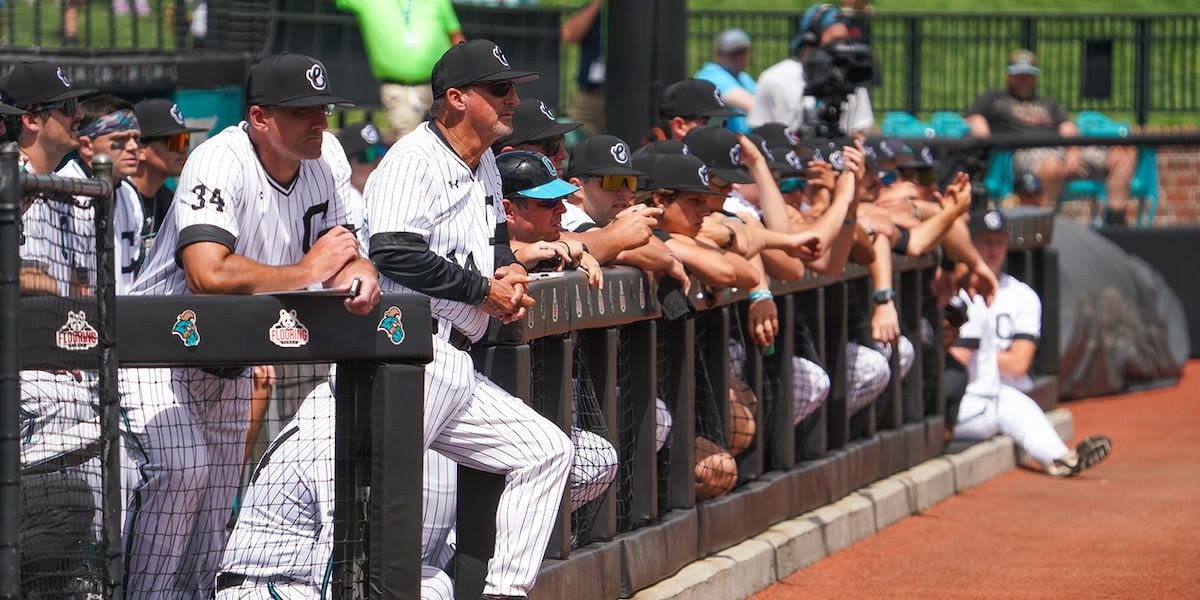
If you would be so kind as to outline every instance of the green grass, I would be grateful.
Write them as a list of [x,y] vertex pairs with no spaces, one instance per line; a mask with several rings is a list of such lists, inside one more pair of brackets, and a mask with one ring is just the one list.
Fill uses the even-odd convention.
[[[153,50],[174,51],[172,16],[173,3],[169,1],[151,0],[151,15],[139,18],[135,12],[128,16],[116,17],[112,15],[110,0],[91,0],[82,4],[77,25],[77,47],[92,49],[136,50]],[[56,0],[4,0],[4,5],[0,12],[0,45],[24,48],[38,47],[47,49],[63,47],[61,40],[63,9]],[[136,37],[134,31],[136,21]]]
[[[1096,0],[1050,0],[1043,2],[1028,0],[990,0],[984,3],[973,0],[881,0],[872,3],[878,13],[910,13],[921,12],[944,13],[984,13],[1007,12],[1022,14],[1037,13],[1122,13],[1159,14],[1176,12],[1185,13],[1195,13],[1200,9],[1195,0],[1158,0],[1148,1]],[[689,0],[688,9],[704,9],[748,11],[776,11],[800,13],[812,5],[814,1],[780,0]],[[577,7],[583,5],[584,0],[541,0],[540,6]]]

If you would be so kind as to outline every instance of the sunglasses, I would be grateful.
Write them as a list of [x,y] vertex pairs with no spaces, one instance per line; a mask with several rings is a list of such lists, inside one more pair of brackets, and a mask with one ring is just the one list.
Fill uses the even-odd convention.
[[507,96],[509,92],[515,89],[516,83],[517,82],[510,80],[475,84],[475,87],[485,88],[489,95],[499,98]]
[[889,186],[895,183],[900,178],[897,172],[889,170],[882,170],[877,172],[877,175],[882,185]]
[[549,199],[531,198],[518,193],[514,195],[528,204],[526,206],[534,205],[551,210],[555,209],[560,206],[564,197]]
[[627,188],[631,193],[638,190],[637,177],[632,175],[605,175],[601,177],[601,188],[606,191],[613,192],[621,191],[622,187]]
[[789,193],[797,191],[801,191],[805,189],[807,185],[807,180],[800,178],[788,178],[781,181],[779,185],[780,192],[785,193]]
[[79,98],[70,98],[62,101],[36,105],[30,108],[29,112],[34,113],[47,112],[56,109],[61,109],[63,113],[72,116],[77,115],[79,108]]
[[387,150],[378,146],[369,146],[358,154],[358,161],[364,164],[370,164],[382,158]]
[[563,147],[563,140],[562,136],[557,136],[557,137],[545,140],[541,142],[541,146],[542,152],[545,156],[550,157],[557,155]]

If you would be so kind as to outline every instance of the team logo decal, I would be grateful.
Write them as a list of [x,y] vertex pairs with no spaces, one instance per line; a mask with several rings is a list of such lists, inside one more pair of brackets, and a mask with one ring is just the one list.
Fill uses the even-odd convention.
[[315,90],[321,91],[326,89],[327,85],[327,77],[323,66],[319,63],[315,63],[306,71],[305,75],[311,86]]
[[72,351],[81,351],[95,348],[98,344],[98,331],[88,323],[85,311],[68,311],[66,323],[58,329],[55,335],[56,346],[62,349]]
[[552,163],[549,158],[543,155],[541,159],[548,172],[552,175],[557,178],[558,177],[558,173],[556,169]]
[[884,141],[879,144],[880,150],[889,158],[894,158],[896,154],[896,150],[890,141]]
[[540,112],[546,116],[548,120],[554,121],[556,118],[549,107],[543,102],[540,102]]
[[760,149],[761,149],[764,156],[768,158],[768,160],[773,161],[775,160],[775,156],[771,151],[764,140],[760,145]]
[[698,168],[698,173],[702,182],[704,186],[708,186],[710,183],[710,177],[706,166],[702,165]]
[[823,162],[827,162],[827,161],[823,153],[820,149],[814,149],[813,154],[813,159],[817,161]]
[[181,339],[185,347],[194,347],[198,346],[201,340],[201,336],[196,324],[196,314],[192,309],[187,309],[177,316],[177,320],[172,328],[172,333]]
[[927,163],[932,164],[934,160],[932,154],[930,147],[923,147],[920,152],[920,155],[923,161]]
[[868,145],[864,145],[863,149],[865,157],[870,160],[877,160],[877,154],[874,146]]
[[559,306],[557,296],[557,289],[554,289],[552,294],[551,313],[551,317],[553,322],[557,322],[559,319]]
[[170,115],[175,122],[179,125],[183,126],[185,122],[181,111],[177,104],[173,104],[170,110]]
[[598,311],[600,315],[605,315],[605,294],[602,290],[598,295],[597,302],[598,307]]
[[369,144],[378,144],[381,140],[381,136],[379,130],[372,124],[368,124],[361,129],[360,134],[362,139]]
[[841,170],[844,168],[844,164],[842,152],[839,150],[831,153],[829,157],[829,161],[833,168],[837,170]]
[[402,314],[400,309],[395,306],[390,306],[385,312],[377,326],[377,331],[381,331],[387,334],[388,340],[394,345],[399,345],[404,341],[405,333],[402,322]]
[[725,106],[725,102],[724,102],[719,90],[714,88],[713,93],[715,99],[719,106]]
[[494,47],[493,52],[492,52],[496,59],[505,67],[510,67],[509,63],[498,45]]
[[685,143],[682,147],[681,151],[682,155],[686,155],[684,156],[690,155],[690,151],[687,145]]
[[610,153],[617,162],[623,164],[627,164],[629,161],[629,156],[628,147],[623,142],[613,145],[610,149]]
[[638,290],[639,307],[644,310],[646,306],[645,279],[640,279],[639,282],[639,292]]
[[795,151],[789,151],[785,158],[788,164],[794,168],[798,169],[802,169],[804,166],[801,160]]
[[996,231],[1000,230],[1002,224],[1000,213],[995,211],[987,212],[983,217],[983,223],[988,230]]
[[619,308],[622,313],[626,312],[627,308],[626,302],[626,298],[624,286],[624,281],[620,281],[620,287],[618,296],[619,304]]
[[800,141],[798,136],[795,133],[790,127],[785,127],[783,131],[784,136],[788,143],[792,145],[799,145]]
[[740,145],[735,145],[730,148],[729,154],[732,164],[737,165],[740,163]]
[[56,76],[64,86],[68,87],[72,86],[71,85],[70,81],[61,66],[59,66],[56,71]]
[[296,310],[279,309],[279,319],[269,328],[269,338],[271,342],[280,347],[293,348],[306,345],[309,340],[309,329],[298,320]]
[[527,312],[528,316],[527,323],[527,329],[533,329],[535,325],[535,315],[533,310]]
[[583,310],[582,293],[578,285],[577,285],[575,289],[575,312],[577,318],[582,318],[583,314]]

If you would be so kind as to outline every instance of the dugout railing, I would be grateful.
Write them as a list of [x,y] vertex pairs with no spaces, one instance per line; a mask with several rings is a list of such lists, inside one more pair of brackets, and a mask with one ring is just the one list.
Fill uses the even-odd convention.
[[[604,290],[591,290],[577,273],[533,283],[530,291],[539,302],[522,322],[493,329],[472,351],[478,368],[569,431],[580,381],[589,380],[595,407],[591,420],[620,453],[617,481],[579,517],[571,518],[567,493],[533,598],[611,598],[627,596],[673,574],[682,566],[756,534],[772,524],[836,500],[856,489],[943,452],[941,318],[927,291],[938,261],[929,256],[895,260],[894,285],[903,332],[916,346],[914,367],[903,381],[894,377],[878,400],[854,416],[847,411],[845,347],[849,341],[868,342],[869,274],[855,265],[840,274],[772,284],[781,326],[772,354],[757,352],[744,333],[746,292],[693,288],[690,299],[695,311],[675,320],[664,319],[659,288],[652,278],[630,268],[607,269]],[[0,331],[0,400],[4,405],[0,458],[0,500],[7,509],[0,527],[0,596],[20,597],[19,449],[16,435],[20,369],[100,369],[105,464],[104,535],[97,556],[106,563],[106,595],[121,598],[120,485],[117,463],[116,367],[214,366],[330,362],[339,363],[338,408],[338,454],[335,597],[417,597],[420,555],[420,414],[421,368],[431,354],[428,302],[413,296],[386,296],[374,315],[349,316],[334,298],[298,295],[115,298],[101,259],[96,298],[20,297],[17,271],[21,193],[49,190],[106,197],[112,187],[102,182],[18,174],[14,147],[0,151]],[[694,494],[695,436],[700,427],[723,427],[730,338],[743,343],[745,380],[758,396],[756,439],[738,459],[738,485],[731,493],[698,503]],[[498,478],[461,468],[455,577],[459,598],[478,598],[493,541]],[[1009,265],[1043,294],[1047,348],[1056,348],[1057,272],[1050,211],[1027,209],[1009,213],[1014,240]],[[798,425],[792,425],[791,356],[812,358],[830,374],[832,388],[825,404]],[[265,331],[283,309],[298,311],[308,328],[310,343],[290,349],[268,343]],[[93,348],[71,350],[50,342],[72,312],[87,314],[98,335]],[[200,345],[187,347],[170,330],[184,309],[213,315]],[[664,399],[672,415],[672,432],[661,452],[654,451],[655,397]],[[1055,405],[1053,351],[1038,354],[1042,406]],[[404,314],[405,342],[395,346],[379,328],[382,312],[393,305]],[[97,244],[111,253],[109,205],[96,201]],[[370,485],[370,503],[361,492]]]

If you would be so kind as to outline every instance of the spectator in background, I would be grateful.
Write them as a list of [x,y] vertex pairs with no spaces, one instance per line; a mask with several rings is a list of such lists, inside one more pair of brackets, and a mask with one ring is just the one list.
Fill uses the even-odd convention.
[[[875,13],[874,7],[870,5],[870,0],[842,0],[842,11],[846,25],[848,29],[849,39],[861,43],[870,44],[872,39],[871,30],[871,18]],[[877,77],[880,70],[876,69]]]
[[[346,154],[351,168],[350,183],[353,190],[350,195],[357,200],[351,206],[362,207],[362,193],[368,177],[376,168],[388,149],[382,142],[381,133],[373,123],[360,122],[343,126],[336,136]],[[356,226],[361,224],[361,215],[350,214],[348,221]]]
[[605,133],[605,104],[604,85],[606,76],[602,22],[606,18],[603,14],[604,0],[591,0],[563,23],[560,34],[563,42],[580,45],[576,77],[576,86],[567,115],[574,121],[581,124],[589,134]]
[[748,133],[750,129],[745,116],[752,107],[756,90],[755,80],[746,70],[749,64],[751,39],[749,35],[743,30],[735,28],[723,31],[716,38],[713,60],[704,64],[695,74],[694,78],[705,80],[714,84],[725,102],[738,110],[740,114],[729,117],[726,121],[726,127],[737,133]]
[[339,9],[355,14],[359,21],[364,45],[373,74],[380,82],[380,99],[387,113],[393,141],[411,131],[424,120],[433,101],[430,77],[434,65],[447,49],[465,39],[450,0],[335,0]]
[[659,106],[660,120],[647,137],[647,141],[682,140],[687,133],[695,128],[707,125],[721,126],[724,119],[737,116],[738,112],[726,104],[716,86],[706,80],[691,78],[671,84],[664,90]]
[[[811,126],[816,120],[816,100],[806,88],[805,62],[815,49],[836,41],[848,40],[850,35],[839,8],[826,4],[818,4],[809,8],[799,20],[798,35],[789,43],[791,55],[760,73],[754,104],[748,116],[750,126],[755,127],[772,122],[782,123],[798,131],[804,126]],[[874,127],[874,117],[867,88],[859,87],[847,98],[843,108],[840,125],[844,133],[855,133]]]
[[150,239],[158,230],[173,199],[174,190],[165,186],[166,179],[180,176],[191,147],[191,133],[206,132],[205,128],[187,126],[183,114],[174,102],[164,99],[146,99],[134,105],[134,111],[141,128],[141,143],[139,149],[139,160],[137,172],[129,178],[140,194],[144,213],[150,224]]
[[[1126,225],[1130,187],[1137,156],[1132,147],[1072,146],[1068,147],[1042,147],[1016,150],[1013,154],[1013,176],[1023,190],[1019,195],[1023,204],[1054,206],[1065,183],[1072,179],[1105,177],[1107,186],[1108,208],[1105,216],[1107,224]],[[1053,98],[1038,95],[1036,91],[1037,79],[1041,72],[1034,54],[1027,50],[1019,50],[1010,56],[1006,72],[1006,88],[989,90],[978,96],[967,111],[966,118],[973,136],[986,137],[992,134],[1056,133],[1064,137],[1077,137],[1080,131],[1064,110]],[[1040,188],[1040,196],[1034,191]]]

